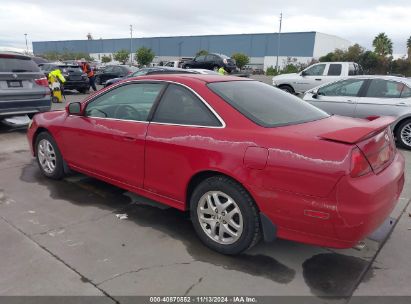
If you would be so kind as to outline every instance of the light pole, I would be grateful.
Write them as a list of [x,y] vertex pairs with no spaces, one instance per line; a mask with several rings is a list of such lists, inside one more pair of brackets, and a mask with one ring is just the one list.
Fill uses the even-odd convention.
[[130,25],[130,65],[134,64],[133,63],[133,56],[132,47],[133,27],[134,26]]
[[26,50],[27,55],[28,53],[28,46],[27,37],[27,33],[24,34],[25,38]]
[[279,26],[278,39],[277,50],[276,67],[276,71],[279,72],[279,65],[278,65],[280,49],[281,37],[282,18],[282,12],[280,13]]

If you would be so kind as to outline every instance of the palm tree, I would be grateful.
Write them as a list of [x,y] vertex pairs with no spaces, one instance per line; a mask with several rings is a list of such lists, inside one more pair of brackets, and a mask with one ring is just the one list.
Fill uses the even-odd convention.
[[374,38],[373,43],[374,51],[379,55],[384,56],[391,55],[393,51],[392,47],[392,43],[391,39],[389,39],[385,33],[380,33]]
[[408,55],[408,59],[411,60],[411,36],[410,36],[407,41],[407,47]]

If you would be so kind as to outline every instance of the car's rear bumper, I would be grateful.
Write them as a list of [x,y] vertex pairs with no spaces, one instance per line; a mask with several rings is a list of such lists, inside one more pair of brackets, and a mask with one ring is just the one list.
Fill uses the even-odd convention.
[[40,99],[17,100],[9,101],[0,101],[0,117],[3,118],[15,116],[20,115],[31,114],[48,111],[51,109],[51,100],[50,95],[46,95],[44,98]]
[[349,248],[354,246],[361,240],[365,238],[378,228],[387,219],[394,208],[402,191],[404,183],[404,170],[405,164],[403,156],[398,152],[393,161],[388,167],[378,174],[369,174],[363,177],[353,178],[346,176],[341,177],[333,190],[327,197],[315,197],[283,191],[274,191],[253,186],[249,186],[248,188],[257,202],[261,211],[269,218],[276,227],[278,237],[291,240],[320,246],[338,248]]
[[67,89],[88,89],[90,88],[90,84],[88,80],[87,78],[87,80],[79,81],[70,81],[70,80],[65,82],[64,84],[64,88]]
[[403,155],[398,152],[395,157],[393,162],[384,170],[378,174],[371,174],[366,176],[355,178],[345,177],[338,182],[337,189],[337,210],[338,218],[334,224],[336,236],[341,240],[356,243],[367,236],[378,228],[386,219],[390,214],[394,208],[402,191],[404,184],[404,171],[405,163]]

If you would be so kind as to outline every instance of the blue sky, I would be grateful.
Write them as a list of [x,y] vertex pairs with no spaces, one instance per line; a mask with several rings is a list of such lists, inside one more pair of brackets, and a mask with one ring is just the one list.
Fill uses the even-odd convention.
[[84,39],[89,31],[95,39],[129,37],[129,25],[133,23],[135,37],[214,34],[278,32],[278,15],[283,12],[283,32],[302,31],[317,31],[339,36],[370,49],[372,48],[372,39],[380,32],[385,32],[394,41],[394,54],[406,54],[406,41],[411,35],[411,0],[394,0],[386,1],[376,0],[336,1],[314,0],[310,1],[296,0],[281,1],[273,0],[235,0],[216,1],[164,0],[141,1],[123,0],[114,1],[110,0],[88,1],[73,0],[66,2],[43,0],[0,0],[0,46],[25,47],[24,33],[28,34],[28,41]]

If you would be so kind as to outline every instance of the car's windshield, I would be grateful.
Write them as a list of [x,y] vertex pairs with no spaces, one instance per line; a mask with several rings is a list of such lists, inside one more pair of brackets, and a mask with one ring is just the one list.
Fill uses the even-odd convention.
[[0,55],[0,72],[12,72],[16,73],[19,72],[39,72],[40,70],[36,63],[32,60],[30,58],[21,56],[5,55]]
[[311,105],[297,97],[278,89],[263,83],[256,81],[229,81],[227,82],[217,82],[208,84],[209,88],[246,117],[259,125],[266,127],[271,127],[294,124],[317,120],[330,116],[321,110]]
[[142,70],[137,70],[137,71],[129,75],[129,77],[133,77],[145,75],[147,74],[148,70],[144,69],[140,69]]

